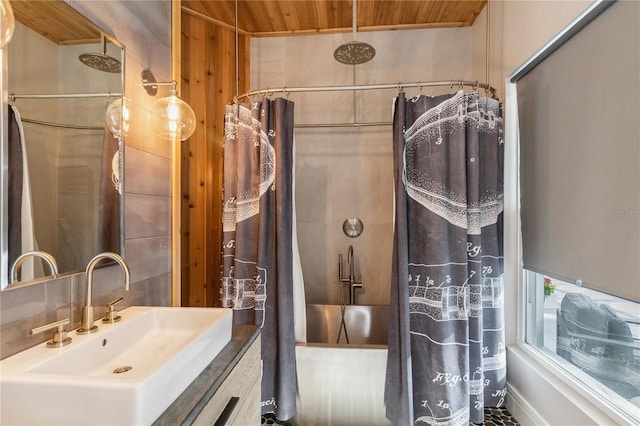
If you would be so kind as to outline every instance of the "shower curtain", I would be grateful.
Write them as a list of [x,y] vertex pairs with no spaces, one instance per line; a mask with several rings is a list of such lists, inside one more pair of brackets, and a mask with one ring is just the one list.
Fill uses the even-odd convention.
[[403,92],[396,98],[394,114],[395,223],[388,358],[385,393],[387,416],[395,425],[407,425],[420,422],[448,426],[484,422],[484,408],[504,405],[506,392],[503,296],[503,137],[501,111],[498,101],[459,91],[455,94],[434,97],[420,96],[406,100]]
[[[8,264],[12,265],[21,254],[39,249],[35,236],[31,189],[25,135],[20,113],[14,105],[9,105],[8,110],[8,228]],[[29,257],[21,267],[20,279],[24,281],[43,276],[42,262]]]
[[13,265],[16,259],[23,253],[22,246],[22,209],[23,187],[24,172],[23,167],[24,162],[23,157],[27,153],[24,153],[21,141],[23,138],[20,124],[19,115],[12,105],[8,109],[8,220],[8,228],[9,232],[8,241],[8,257],[9,265]]
[[120,200],[122,192],[122,172],[123,166],[120,155],[120,149],[121,140],[118,134],[113,134],[107,125],[103,134],[100,181],[98,200],[98,229],[95,253],[108,252],[121,253],[120,210]]
[[246,104],[226,106],[225,122],[223,189],[223,269],[221,287],[222,306],[234,308],[234,324],[255,324],[261,326],[262,370],[262,415],[274,413],[278,420],[288,420],[296,415],[296,376],[294,322],[294,270],[300,270],[295,264],[297,245],[294,231],[293,177],[293,118],[294,104],[286,99],[279,98]]

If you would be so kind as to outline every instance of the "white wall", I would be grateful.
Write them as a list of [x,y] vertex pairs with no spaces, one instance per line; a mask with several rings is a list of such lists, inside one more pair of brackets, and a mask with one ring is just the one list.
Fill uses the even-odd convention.
[[[520,296],[520,265],[517,181],[517,133],[515,118],[509,114],[510,93],[505,93],[505,79],[586,9],[593,2],[580,0],[570,1],[491,1],[491,39],[492,83],[501,89],[501,98],[505,104],[505,130],[506,138],[505,161],[505,314],[507,318],[507,356],[509,397],[508,408],[522,424],[578,425],[615,424],[621,422],[602,403],[579,391],[580,387],[568,381],[560,370],[536,356],[521,343],[522,335],[519,330],[522,326],[524,303]],[[486,8],[473,26],[474,42],[474,73],[484,72]]]
[[[356,277],[362,280],[364,289],[357,292],[359,304],[388,304],[392,253],[393,175],[391,126],[359,128],[296,129],[296,198],[298,235],[308,303],[339,303],[338,254],[342,253],[346,262],[348,246],[353,244],[356,260]],[[251,88],[366,84],[458,79],[470,79],[472,71],[471,45],[471,28],[461,28],[358,33],[356,39],[371,44],[377,50],[373,61],[355,67],[334,61],[333,52],[340,44],[352,40],[352,34],[340,34],[251,39]],[[391,121],[393,99],[398,90],[292,94],[289,98],[295,102],[295,123],[338,123]],[[342,233],[342,222],[349,217],[358,217],[364,222],[364,233],[353,240]],[[423,90],[432,95],[451,91],[447,88]],[[407,95],[413,96],[419,93],[418,89],[407,90]]]

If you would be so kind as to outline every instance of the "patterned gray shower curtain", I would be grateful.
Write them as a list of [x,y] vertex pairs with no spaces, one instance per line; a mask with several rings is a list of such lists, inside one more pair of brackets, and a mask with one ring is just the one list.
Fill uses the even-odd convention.
[[[103,136],[102,149],[102,155],[99,192],[98,199],[98,229],[95,252],[99,253],[107,251],[121,253],[121,229],[120,229],[122,181],[121,182],[122,170],[122,163],[119,159],[123,158],[119,154],[121,139],[112,133],[109,129],[105,128]],[[118,166],[114,167],[114,161]]]
[[385,393],[386,416],[396,425],[419,423],[453,426],[484,422],[484,407],[496,407],[504,405],[506,392],[503,295],[503,134],[499,101],[460,91],[456,94],[433,97],[421,96],[406,100],[403,92],[396,99],[394,115],[394,163],[396,186],[396,198],[389,348]]
[[234,308],[234,324],[253,324],[261,326],[262,374],[262,414],[274,413],[279,420],[288,420],[296,414],[296,372],[293,309],[293,267],[292,252],[293,200],[293,118],[294,104],[286,99],[279,99],[227,106],[225,118],[223,190],[223,265],[221,288],[222,306]]
[[[9,106],[8,111],[8,189],[8,243],[8,265],[13,265],[16,259],[24,252],[22,248],[22,210],[23,188],[23,167],[24,163],[23,156],[27,154],[23,152],[21,140],[21,134],[22,130],[19,122],[20,118],[16,111],[14,106]],[[10,281],[12,277],[9,274],[10,270],[7,270],[6,278]]]

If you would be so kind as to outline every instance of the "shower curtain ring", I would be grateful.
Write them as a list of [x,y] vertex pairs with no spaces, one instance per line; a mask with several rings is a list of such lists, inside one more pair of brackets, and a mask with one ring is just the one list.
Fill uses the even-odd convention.
[[422,86],[420,81],[418,81],[417,84],[417,86],[420,92],[422,93]]
[[473,90],[476,91],[477,91],[477,90],[479,86],[479,82],[476,80],[474,87],[473,85]]

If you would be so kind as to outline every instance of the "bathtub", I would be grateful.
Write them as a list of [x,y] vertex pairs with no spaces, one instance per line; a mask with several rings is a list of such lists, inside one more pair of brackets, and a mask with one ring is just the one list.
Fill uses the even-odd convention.
[[385,411],[383,402],[387,349],[388,305],[375,306],[347,305],[345,311],[345,321],[350,343],[347,345],[343,329],[340,339],[340,343],[336,343],[341,319],[339,305],[308,304],[306,308],[307,322],[307,344],[296,345],[296,356],[299,398],[297,402],[298,414],[293,420],[294,424],[307,426],[322,425],[388,425],[392,424],[385,418]]
[[[351,345],[387,345],[388,321],[388,305],[374,305],[370,306],[356,305],[346,305],[345,310],[345,319],[346,331]],[[341,321],[341,305],[306,304],[307,333],[307,343],[313,344],[334,345],[338,342],[338,337]],[[347,339],[343,328],[339,342],[341,344],[347,344]]]

